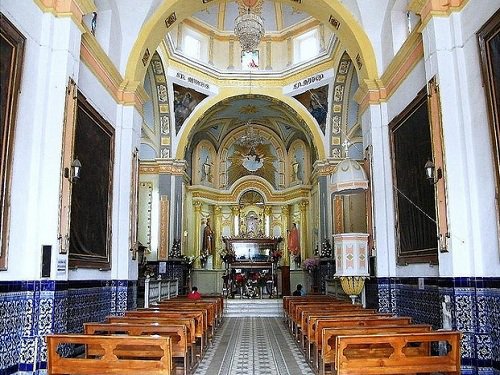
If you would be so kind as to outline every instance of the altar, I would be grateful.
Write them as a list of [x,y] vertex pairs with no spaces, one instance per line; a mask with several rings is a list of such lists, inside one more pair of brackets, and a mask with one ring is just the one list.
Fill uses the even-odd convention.
[[227,263],[227,270],[224,289],[227,291],[227,296],[235,297],[237,295],[241,298],[263,298],[264,293],[269,298],[278,297],[277,286],[277,253],[281,254],[278,247],[282,239],[279,237],[260,237],[256,238],[236,237],[223,237],[223,241],[226,246],[226,253],[234,255],[232,261]]

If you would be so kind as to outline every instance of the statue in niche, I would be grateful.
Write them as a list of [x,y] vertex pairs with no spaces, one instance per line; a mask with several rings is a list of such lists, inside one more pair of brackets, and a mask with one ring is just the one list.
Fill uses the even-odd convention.
[[202,166],[202,181],[206,181],[210,183],[212,182],[212,176],[211,169],[212,165],[209,160],[209,156],[207,156],[205,161]]
[[299,178],[300,166],[299,162],[298,162],[296,157],[295,154],[293,159],[292,166],[292,182],[299,182],[300,180]]
[[203,233],[202,249],[202,253],[205,254],[211,255],[213,254],[214,244],[214,234],[210,226],[210,218],[207,218],[205,227]]

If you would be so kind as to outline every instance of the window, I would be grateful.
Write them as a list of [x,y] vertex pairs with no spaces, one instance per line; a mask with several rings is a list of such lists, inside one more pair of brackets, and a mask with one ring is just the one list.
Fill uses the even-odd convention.
[[184,53],[188,56],[199,60],[201,56],[200,57],[201,49],[201,41],[190,34],[189,34],[185,36],[184,41]]
[[298,63],[306,61],[311,59],[317,56],[319,52],[319,40],[318,33],[317,29],[313,29],[295,38],[294,43],[294,63]]
[[0,214],[0,270],[6,269],[7,263],[7,253],[8,245],[10,196],[13,146],[14,141],[17,100],[19,90],[24,47],[25,38],[0,12],[0,101],[1,105],[0,116],[0,196],[1,203]]
[[241,62],[242,70],[258,70],[259,66],[259,51],[257,50],[256,50],[248,52],[249,51],[242,51],[241,60]]

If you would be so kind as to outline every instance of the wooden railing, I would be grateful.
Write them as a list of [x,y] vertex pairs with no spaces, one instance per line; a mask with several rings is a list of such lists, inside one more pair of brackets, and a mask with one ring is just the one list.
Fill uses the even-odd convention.
[[144,307],[147,308],[153,303],[158,302],[165,299],[170,299],[178,296],[178,286],[179,282],[178,279],[155,279],[145,278],[144,303]]

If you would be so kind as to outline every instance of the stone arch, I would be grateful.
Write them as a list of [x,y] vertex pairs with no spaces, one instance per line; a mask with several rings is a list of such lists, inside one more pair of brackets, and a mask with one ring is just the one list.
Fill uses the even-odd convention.
[[[317,0],[313,2],[295,3],[296,8],[309,14],[333,29],[341,42],[355,63],[360,82],[365,80],[372,81],[378,78],[377,64],[373,48],[368,37],[358,22],[339,0]],[[206,5],[202,2],[187,2],[183,0],[165,0],[143,26],[130,53],[125,73],[125,82],[142,82],[151,56],[158,46],[168,29],[176,23],[203,9]],[[212,0],[216,3],[226,0]]]

